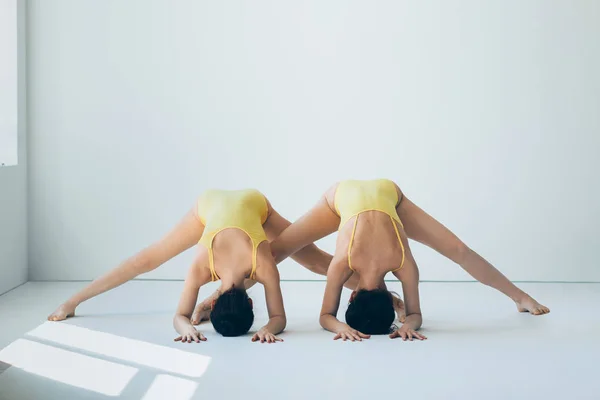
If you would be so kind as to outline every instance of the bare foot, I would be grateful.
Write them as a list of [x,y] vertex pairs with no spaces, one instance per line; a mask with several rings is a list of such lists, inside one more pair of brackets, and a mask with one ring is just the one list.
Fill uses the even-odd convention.
[[61,321],[74,316],[76,306],[69,303],[65,303],[60,306],[48,317],[48,321]]
[[192,316],[191,320],[190,320],[193,325],[199,325],[201,322],[210,320],[210,315],[211,309],[207,309],[209,310],[203,309],[202,304],[201,304],[196,307]]
[[400,323],[404,323],[406,319],[405,306],[403,300],[395,293],[392,294],[393,298],[393,302],[394,308],[398,316],[398,319]]
[[546,314],[550,312],[549,308],[545,307],[529,296],[527,296],[521,300],[516,302],[517,307],[519,312],[528,312],[534,315],[541,315]]

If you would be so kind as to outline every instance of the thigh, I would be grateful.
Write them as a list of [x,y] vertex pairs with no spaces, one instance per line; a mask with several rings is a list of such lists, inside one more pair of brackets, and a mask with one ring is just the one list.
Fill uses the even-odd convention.
[[197,244],[201,237],[204,230],[204,226],[198,216],[197,211],[194,207],[181,219],[177,225],[160,240],[156,242],[146,249],[149,255],[155,263],[159,265],[173,258],[179,254]]
[[397,208],[398,214],[403,223],[406,234],[410,239],[417,241],[435,250],[445,256],[453,260],[457,259],[464,245],[458,237],[447,228],[404,196]]

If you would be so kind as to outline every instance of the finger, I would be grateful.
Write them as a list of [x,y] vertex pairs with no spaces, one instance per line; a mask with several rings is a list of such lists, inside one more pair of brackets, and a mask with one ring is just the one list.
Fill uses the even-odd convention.
[[371,335],[365,334],[361,332],[357,332],[359,336],[366,339],[370,338]]
[[389,335],[390,338],[393,339],[398,337],[398,331],[395,331],[390,334]]
[[341,338],[342,337],[340,333],[339,333],[337,334],[336,334],[334,338],[333,339],[333,340],[337,340]]
[[280,338],[275,336],[275,341],[283,342],[284,340]]
[[208,339],[201,333],[199,333],[199,337],[201,341],[205,341]]
[[252,337],[251,341],[252,339],[252,342],[254,342],[258,340],[258,335],[256,334]]
[[197,331],[196,333],[192,334],[193,338],[196,343],[199,343],[200,342]]
[[426,340],[427,338],[427,337],[417,332],[414,333],[414,334],[416,338],[417,338],[421,340]]
[[177,342],[182,340],[182,336],[180,336],[176,338],[173,340]]
[[346,334],[342,334],[342,338],[344,342],[345,341],[347,340]]
[[358,340],[356,341],[360,341],[362,340],[358,334],[353,333],[352,335],[354,339]]
[[405,340],[406,342],[407,337],[406,332],[402,332],[401,335],[401,336],[404,342]]
[[413,336],[412,332],[413,333],[412,331],[408,331],[408,337],[410,341],[413,341]]

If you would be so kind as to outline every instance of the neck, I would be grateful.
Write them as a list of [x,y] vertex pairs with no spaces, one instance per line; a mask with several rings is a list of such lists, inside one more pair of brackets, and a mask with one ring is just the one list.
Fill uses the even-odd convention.
[[246,278],[245,276],[240,274],[236,274],[228,272],[220,277],[221,281],[221,286],[219,290],[222,293],[234,287],[243,289],[245,287],[244,283]]
[[359,282],[356,290],[362,290],[360,289],[368,290],[372,290],[385,288],[384,277],[385,279],[385,273],[378,272],[372,269],[373,270],[365,271],[367,273],[361,273],[359,278]]

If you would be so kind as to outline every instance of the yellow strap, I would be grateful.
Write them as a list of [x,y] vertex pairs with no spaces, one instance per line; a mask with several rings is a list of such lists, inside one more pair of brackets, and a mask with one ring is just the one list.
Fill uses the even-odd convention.
[[402,250],[402,261],[399,268],[395,269],[393,272],[400,270],[403,266],[405,258],[405,251],[401,238],[400,234],[397,227],[394,219],[390,216],[391,221],[393,225],[398,239]]
[[356,218],[354,223],[352,232],[349,245],[348,246],[348,265],[350,270],[354,271],[351,265],[351,250],[354,238],[357,225],[357,220],[358,222],[359,215],[356,215]]
[[258,246],[254,245],[254,242],[253,245],[252,264],[251,274],[250,272],[249,280],[250,279],[254,280],[255,278],[257,266],[257,252]]
[[209,263],[209,267],[211,274],[211,281],[215,281],[219,280],[219,278],[215,270],[214,263],[214,259],[212,247],[209,247],[208,249]]

